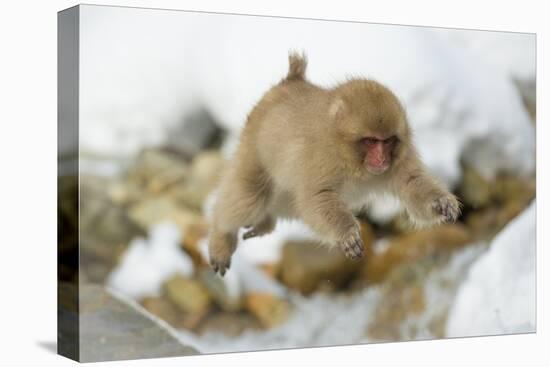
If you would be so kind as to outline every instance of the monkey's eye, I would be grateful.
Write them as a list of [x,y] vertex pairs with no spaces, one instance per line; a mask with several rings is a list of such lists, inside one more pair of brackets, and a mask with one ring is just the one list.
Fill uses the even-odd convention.
[[370,145],[377,143],[379,140],[375,138],[367,137],[361,139],[361,143],[365,144]]
[[383,140],[384,144],[389,145],[393,145],[398,142],[398,138],[395,136],[391,136],[390,138]]

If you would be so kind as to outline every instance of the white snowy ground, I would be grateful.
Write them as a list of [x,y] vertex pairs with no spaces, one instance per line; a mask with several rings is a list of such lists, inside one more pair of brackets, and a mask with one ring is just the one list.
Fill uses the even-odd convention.
[[511,222],[493,241],[488,252],[478,259],[472,266],[465,281],[459,290],[447,323],[447,336],[456,336],[491,335],[532,332],[536,331],[536,205],[534,201],[525,212]]

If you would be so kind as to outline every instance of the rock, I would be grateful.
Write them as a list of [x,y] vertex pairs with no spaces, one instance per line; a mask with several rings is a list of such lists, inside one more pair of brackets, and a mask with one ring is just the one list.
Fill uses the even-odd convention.
[[154,224],[161,222],[172,222],[179,226],[183,233],[185,234],[190,226],[203,221],[201,215],[195,212],[179,206],[167,197],[158,197],[145,199],[130,208],[129,213],[130,218],[140,225],[143,229],[147,230]]
[[536,120],[536,80],[524,80],[513,78],[514,81],[518,90],[520,93],[525,106],[533,122],[537,121]]
[[167,151],[156,149],[146,149],[140,153],[131,169],[127,173],[127,180],[140,186],[154,193],[158,193],[173,185],[186,179],[189,174],[189,168],[185,159],[181,156]]
[[367,259],[364,267],[361,272],[361,276],[370,283],[377,283],[383,281],[390,271],[399,265],[418,261],[426,257],[444,253],[448,253],[471,242],[472,238],[465,226],[458,224],[448,224],[416,231],[404,234],[390,240],[386,250],[380,253],[373,253]]
[[198,354],[197,350],[183,344],[176,336],[176,332],[166,324],[151,316],[137,304],[119,297],[99,286],[92,285],[80,286],[80,362],[88,362],[177,356]]
[[251,330],[260,330],[262,327],[258,320],[253,316],[244,312],[221,312],[219,313],[215,313],[206,317],[197,329],[197,333],[201,335],[208,333],[222,333],[228,336],[240,336],[244,331]]
[[203,256],[199,246],[201,238],[202,239],[208,236],[208,226],[206,220],[202,220],[197,222],[189,224],[182,241],[182,246],[185,251],[190,255],[193,260],[194,264],[199,268],[210,268]]
[[476,238],[483,239],[489,239],[493,237],[505,227],[509,222],[523,211],[527,207],[529,203],[522,200],[513,200],[500,207],[491,207],[481,211],[474,212],[467,216],[465,223],[469,227]]
[[206,110],[200,109],[186,116],[184,120],[179,126],[168,134],[168,139],[166,146],[172,150],[188,155],[195,155],[208,148],[217,147],[222,140],[225,133],[223,129],[215,122],[213,118]]
[[115,204],[108,196],[108,188],[112,182],[105,178],[84,175],[80,177],[80,254],[80,264],[89,281],[102,282],[115,265],[131,239],[137,236],[142,236],[145,232],[130,219],[123,207]]
[[160,318],[173,326],[175,326],[179,323],[180,319],[180,315],[181,311],[178,310],[176,306],[167,300],[161,297],[147,297],[142,299],[140,303],[147,311],[156,316]]
[[304,241],[290,241],[285,244],[283,250],[281,270],[281,281],[290,288],[294,289],[304,294],[309,294],[317,290],[324,289],[333,290],[343,285],[353,277],[360,265],[360,261],[353,261],[348,259],[337,249],[331,249],[322,246],[314,242]]
[[186,278],[178,274],[175,275],[164,283],[164,291],[168,299],[182,311],[191,314],[205,315],[209,311],[212,300],[206,288],[200,283],[194,280]]
[[368,327],[367,334],[369,338],[374,341],[396,341],[403,340],[402,329],[403,322],[409,317],[420,314],[425,308],[424,290],[420,284],[411,286],[388,286],[383,288],[381,296],[381,300],[377,303],[372,320]]
[[515,201],[520,201],[526,203],[530,202],[535,197],[536,189],[536,183],[534,177],[529,179],[525,179],[517,177],[507,176],[500,176],[495,181],[493,185],[493,196],[495,201],[500,204]]
[[362,261],[355,261],[347,259],[339,249],[324,246],[312,241],[289,241],[284,245],[280,267],[280,277],[283,282],[291,288],[299,291],[304,294],[309,294],[318,290],[333,290],[343,286],[356,274],[365,258],[370,257],[372,243],[374,242],[374,233],[370,225],[365,222],[361,222],[361,233],[365,248],[365,255]]
[[274,295],[267,293],[250,293],[245,296],[245,308],[258,319],[261,325],[265,328],[270,328],[278,325],[287,320],[290,313],[290,306],[288,302],[284,300],[276,298]]
[[170,192],[172,197],[184,205],[201,212],[204,201],[210,192],[214,190],[219,181],[225,162],[219,151],[206,151],[198,154],[193,160],[191,166],[191,171],[188,180],[182,185],[176,186]]
[[460,196],[462,202],[474,208],[479,208],[487,206],[491,199],[491,183],[487,180],[472,167],[466,165],[463,169],[463,174],[462,181],[459,188]]
[[372,229],[368,223],[362,222],[361,224],[362,228],[361,232],[365,248],[365,256],[362,261],[354,261],[347,259],[339,249],[321,245],[313,241],[289,241],[284,245],[282,253],[282,258],[280,266],[280,279],[289,287],[299,291],[304,294],[309,294],[320,289],[331,290],[336,289],[346,284],[356,273],[364,259],[370,257],[371,247],[375,237]]
[[222,310],[232,312],[240,310],[242,307],[242,300],[239,298],[232,297],[228,292],[224,281],[216,274],[208,268],[199,272],[198,278],[203,286],[205,287],[214,301]]

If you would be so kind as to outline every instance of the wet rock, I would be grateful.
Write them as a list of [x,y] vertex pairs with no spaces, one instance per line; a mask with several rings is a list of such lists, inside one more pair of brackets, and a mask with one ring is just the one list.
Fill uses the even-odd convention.
[[185,117],[181,124],[170,132],[166,146],[172,150],[188,155],[195,155],[206,149],[218,146],[222,140],[225,133],[223,129],[218,125],[210,114],[206,110],[200,109]]
[[228,292],[225,284],[221,277],[220,277],[208,268],[199,272],[198,278],[203,286],[205,287],[214,301],[222,310],[232,312],[240,310],[242,307],[242,301],[240,298],[231,296]]
[[296,290],[304,294],[309,294],[317,290],[333,290],[343,285],[352,278],[360,266],[360,262],[347,259],[338,249],[331,249],[314,242],[302,241],[292,241],[285,244],[283,250],[281,272],[281,279],[288,287]]
[[155,198],[147,198],[133,206],[129,210],[129,217],[137,223],[144,229],[147,230],[154,224],[162,222],[172,222],[179,226],[184,234],[190,226],[199,222],[203,221],[202,216],[196,212],[189,210],[184,207],[177,205],[174,201],[167,197],[157,197]]
[[374,313],[373,320],[369,325],[367,333],[368,337],[374,341],[394,341],[403,340],[404,335],[402,329],[403,322],[409,317],[419,314],[424,311],[425,307],[424,291],[421,285],[416,285],[412,286],[405,286],[387,287],[382,291],[381,300],[378,304]]
[[189,168],[187,162],[182,156],[162,150],[156,149],[146,149],[140,153],[131,169],[127,173],[127,180],[141,186],[154,193],[158,193],[173,185],[185,180],[189,174]]
[[209,311],[212,301],[211,297],[207,290],[202,284],[195,280],[186,278],[178,274],[175,275],[164,283],[164,291],[168,299],[182,311],[191,314],[204,315]]
[[193,261],[195,265],[199,268],[210,268],[203,256],[201,252],[199,244],[201,239],[206,238],[208,234],[208,226],[206,220],[202,220],[197,222],[189,224],[182,241],[182,246],[185,251],[189,254]]
[[465,166],[463,169],[463,178],[459,189],[461,201],[465,204],[469,205],[474,208],[478,208],[483,207],[489,204],[491,199],[491,189],[490,182],[487,180],[473,168],[469,166]]
[[245,307],[251,314],[255,316],[264,328],[270,328],[278,325],[287,320],[290,313],[290,306],[287,301],[280,299],[269,293],[250,293],[245,296]]
[[506,203],[514,201],[528,203],[535,197],[536,189],[535,177],[526,179],[517,177],[507,176],[500,176],[495,181],[493,185],[493,196],[496,203]]
[[219,181],[225,162],[220,152],[216,151],[205,151],[197,155],[193,160],[191,164],[190,173],[189,177],[183,185],[176,186],[170,192],[171,196],[177,201],[190,208],[200,211],[206,198],[215,188]]
[[536,80],[526,80],[514,79],[516,86],[522,97],[525,106],[533,122],[537,121],[536,120]]
[[218,313],[215,313],[206,317],[197,329],[197,333],[202,335],[203,334],[212,332],[217,333],[222,333],[228,336],[236,336],[241,335],[244,331],[253,330],[260,330],[262,327],[258,320],[253,316],[244,312],[222,312]]
[[180,312],[176,306],[167,300],[161,297],[145,297],[140,303],[147,311],[165,321],[171,325],[176,326],[180,320]]
[[119,258],[132,238],[143,235],[145,232],[132,221],[123,207],[117,205],[109,198],[107,190],[112,181],[104,178],[83,175],[80,180],[80,264],[88,279],[95,282],[102,282],[116,264]]
[[365,247],[365,255],[362,261],[354,261],[346,258],[340,250],[336,248],[331,248],[324,246],[312,241],[291,241],[285,244],[283,248],[282,258],[280,268],[280,279],[289,287],[299,291],[304,294],[309,294],[317,290],[333,290],[343,286],[356,274],[365,258],[370,257],[371,247],[374,240],[374,232],[368,223],[362,222],[361,234]]
[[166,324],[160,322],[155,318],[150,317],[147,312],[138,305],[132,302],[116,296],[99,286],[86,285],[80,288],[80,361],[85,362],[163,357],[199,354],[197,350],[181,343],[177,337],[175,331]]
[[379,253],[374,253],[368,257],[361,273],[362,278],[367,280],[370,283],[377,283],[383,281],[392,269],[402,264],[418,261],[426,257],[433,256],[443,253],[448,253],[471,242],[472,238],[470,233],[465,226],[457,224],[447,224],[435,227],[402,234],[390,240],[386,250]]
[[490,207],[484,210],[471,213],[466,219],[465,223],[470,229],[477,239],[490,239],[503,229],[508,223],[525,209],[529,203],[522,200],[513,200],[501,206]]

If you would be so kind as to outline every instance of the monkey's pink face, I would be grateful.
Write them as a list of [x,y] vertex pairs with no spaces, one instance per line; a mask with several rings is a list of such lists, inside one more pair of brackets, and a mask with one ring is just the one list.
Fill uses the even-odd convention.
[[383,173],[391,166],[394,155],[394,151],[398,142],[398,138],[394,135],[389,137],[367,137],[360,140],[359,144],[364,157],[363,163],[368,171],[372,174],[378,175]]

